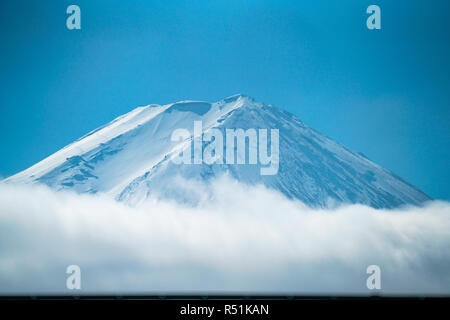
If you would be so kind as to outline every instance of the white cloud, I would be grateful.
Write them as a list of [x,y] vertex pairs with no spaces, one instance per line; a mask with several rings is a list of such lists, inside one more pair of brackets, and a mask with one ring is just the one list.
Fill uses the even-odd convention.
[[374,294],[366,288],[366,266],[373,264],[380,265],[382,273],[382,294],[450,294],[450,204],[443,202],[431,202],[422,208],[413,207],[394,210],[377,210],[359,205],[346,206],[330,210],[314,210],[263,187],[249,187],[224,178],[212,184],[213,199],[203,199],[195,208],[153,198],[136,208],[127,207],[104,196],[80,195],[52,191],[42,186],[28,186],[0,185],[0,293],[30,293],[35,292],[74,293],[65,289],[66,267],[71,264],[80,265],[82,272],[82,293],[123,293],[200,292],[330,294]]

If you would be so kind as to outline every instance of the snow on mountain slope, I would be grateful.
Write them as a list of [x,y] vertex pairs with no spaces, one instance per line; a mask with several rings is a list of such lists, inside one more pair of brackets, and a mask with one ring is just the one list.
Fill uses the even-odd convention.
[[[390,208],[405,204],[420,204],[430,198],[387,170],[308,127],[291,114],[271,105],[265,105],[243,95],[235,95],[215,103],[184,101],[162,106],[152,105],[138,108],[116,119],[107,125],[92,132],[30,168],[5,180],[6,182],[25,183],[44,183],[57,190],[70,189],[80,193],[107,193],[119,200],[132,204],[139,203],[151,194],[184,202],[195,202],[201,197],[208,196],[207,184],[214,178],[225,174],[241,182],[252,185],[261,183],[270,188],[281,192],[290,198],[297,199],[312,207],[324,207],[334,203],[360,203],[379,208]],[[169,139],[176,128],[186,128],[192,132],[194,122],[200,119],[203,125],[203,133],[214,128],[224,131],[228,129],[279,129],[279,169],[276,175],[260,175],[260,165],[212,164],[180,165],[173,162],[173,157],[190,146],[190,139],[179,142]],[[200,184],[195,188],[184,180],[195,180]]]

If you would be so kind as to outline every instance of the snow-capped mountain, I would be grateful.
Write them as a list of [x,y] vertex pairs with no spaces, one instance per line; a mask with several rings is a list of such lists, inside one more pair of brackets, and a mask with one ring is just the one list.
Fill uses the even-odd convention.
[[[302,123],[297,117],[277,107],[260,103],[245,95],[236,95],[214,103],[185,101],[164,105],[150,105],[138,108],[93,131],[40,162],[4,181],[8,183],[43,183],[57,190],[70,189],[80,193],[106,193],[121,201],[134,204],[146,199],[150,194],[179,201],[194,201],[202,193],[209,192],[204,188],[196,188],[184,182],[188,179],[208,185],[212,178],[225,174],[239,181],[250,185],[261,184],[279,191],[290,198],[297,199],[312,207],[326,207],[330,202],[359,203],[379,208],[390,208],[405,204],[420,204],[430,198],[400,178],[361,155],[346,148]],[[191,147],[192,136],[182,141],[172,141],[171,137],[174,130],[178,128],[193,130],[194,121],[202,121],[203,135],[214,128],[223,132],[227,129],[279,129],[279,168],[276,175],[260,175],[260,165],[224,164],[175,164],[173,158]]]

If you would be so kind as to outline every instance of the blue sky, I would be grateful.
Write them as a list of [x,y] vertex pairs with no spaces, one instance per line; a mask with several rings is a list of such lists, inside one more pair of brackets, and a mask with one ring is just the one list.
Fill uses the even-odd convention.
[[[231,1],[172,1],[37,1],[9,0],[0,2],[0,151],[0,176],[5,177],[27,168],[93,129],[138,106],[153,103],[163,104],[185,99],[215,101],[237,93],[244,93],[260,101],[277,105],[295,114],[307,124],[352,149],[363,153],[377,163],[391,170],[434,198],[450,200],[449,146],[450,94],[450,42],[448,37],[450,4],[446,1]],[[374,3],[381,7],[382,30],[369,31],[366,27],[366,7]],[[66,28],[66,7],[71,4],[80,5],[82,17],[82,29],[70,31]]]

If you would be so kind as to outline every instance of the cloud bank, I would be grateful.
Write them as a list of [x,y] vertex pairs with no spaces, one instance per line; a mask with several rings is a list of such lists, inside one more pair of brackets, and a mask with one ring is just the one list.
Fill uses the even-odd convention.
[[[116,294],[215,293],[306,294],[375,294],[366,288],[366,267],[375,264],[381,267],[381,290],[376,294],[450,294],[450,204],[445,202],[433,201],[422,207],[407,207],[394,210],[378,210],[360,205],[352,205],[323,210],[309,208],[262,186],[250,187],[222,177],[210,186],[212,197],[204,198],[194,207],[152,198],[137,207],[129,207],[102,195],[78,195],[73,193],[53,191],[43,186],[0,185],[0,294],[75,293],[66,289],[66,266],[74,264],[81,267],[82,290],[75,294],[102,293]],[[197,184],[195,190],[203,190]]]

